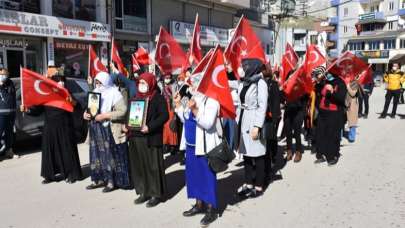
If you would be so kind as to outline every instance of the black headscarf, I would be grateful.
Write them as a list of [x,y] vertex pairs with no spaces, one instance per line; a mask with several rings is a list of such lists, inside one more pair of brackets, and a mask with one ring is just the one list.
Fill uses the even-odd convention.
[[258,74],[260,74],[263,68],[263,64],[261,60],[257,59],[251,59],[243,59],[242,62],[242,67],[245,73],[245,76],[241,79],[244,83],[245,85],[249,85],[258,81],[262,76]]

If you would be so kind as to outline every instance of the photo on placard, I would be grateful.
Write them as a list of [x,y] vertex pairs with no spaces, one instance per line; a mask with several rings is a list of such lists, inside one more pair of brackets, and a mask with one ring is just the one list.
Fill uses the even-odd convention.
[[89,92],[88,93],[88,106],[87,111],[91,116],[92,119],[94,119],[96,115],[100,113],[101,105],[101,93]]
[[145,125],[146,121],[148,105],[148,100],[146,99],[134,99],[129,101],[129,108],[128,121],[127,125],[129,129],[139,130]]

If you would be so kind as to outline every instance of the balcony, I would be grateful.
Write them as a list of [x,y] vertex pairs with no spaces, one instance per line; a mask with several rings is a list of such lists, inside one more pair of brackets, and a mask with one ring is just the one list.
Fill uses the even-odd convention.
[[339,5],[340,4],[340,0],[331,0],[330,3],[332,7],[335,7]]
[[398,16],[404,17],[405,15],[405,8],[401,8],[403,9],[399,9],[398,12]]
[[329,21],[330,25],[337,25],[339,21],[339,18],[336,16],[329,18]]
[[220,4],[232,7],[241,9],[246,8],[250,8],[250,0],[214,0],[214,2],[220,3]]
[[372,12],[370,13],[360,14],[359,17],[359,24],[363,24],[378,23],[385,23],[386,21],[383,12]]

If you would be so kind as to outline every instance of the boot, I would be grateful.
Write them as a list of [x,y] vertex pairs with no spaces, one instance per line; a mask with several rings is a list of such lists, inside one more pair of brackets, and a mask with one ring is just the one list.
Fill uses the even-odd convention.
[[207,210],[206,214],[205,215],[201,221],[200,224],[202,227],[206,227],[207,226],[216,220],[218,216],[214,209],[211,207],[210,206]]
[[300,162],[302,158],[302,153],[298,151],[295,153],[294,162],[296,163]]
[[290,150],[287,150],[287,154],[286,159],[288,161],[292,160],[293,156],[292,150],[288,149]]

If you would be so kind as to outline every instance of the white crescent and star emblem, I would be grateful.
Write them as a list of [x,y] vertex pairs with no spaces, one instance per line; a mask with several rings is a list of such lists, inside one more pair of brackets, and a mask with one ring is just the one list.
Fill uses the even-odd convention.
[[318,62],[320,57],[318,52],[314,51],[310,51],[309,56],[312,57],[310,56],[315,56],[315,58],[311,58],[311,60],[309,60],[309,64],[314,64]]
[[[170,48],[168,44],[166,43],[162,43],[160,46],[159,51],[159,55],[163,58],[170,57]],[[166,47],[167,49],[167,53],[164,57],[162,54],[163,47]]]
[[101,71],[98,66],[99,59],[97,56],[93,63],[93,66],[96,71],[99,72]]
[[212,83],[216,86],[220,88],[225,88],[225,87],[221,85],[218,81],[218,77],[220,72],[224,71],[225,69],[224,65],[218,65],[220,66],[216,66],[212,73]]
[[196,45],[199,50],[201,50],[200,41],[200,33],[197,33],[196,36],[196,43],[197,41]]
[[47,93],[41,90],[40,85],[40,83],[44,82],[41,80],[36,80],[34,83],[34,88],[37,93],[41,95],[45,95],[44,96],[51,94],[49,92]]
[[[234,46],[239,42],[237,41],[241,41],[247,45],[247,41],[245,37],[241,35],[237,37],[236,38],[232,44],[231,47],[231,51],[232,53],[236,53],[234,49]],[[247,55],[247,51],[248,50],[245,49],[241,50],[241,54],[242,56],[246,56]]]

